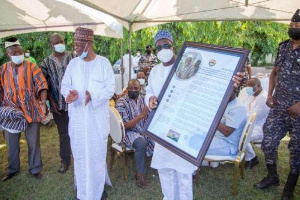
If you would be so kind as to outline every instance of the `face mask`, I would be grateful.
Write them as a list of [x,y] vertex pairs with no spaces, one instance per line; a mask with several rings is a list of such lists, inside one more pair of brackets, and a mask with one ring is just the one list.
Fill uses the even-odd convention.
[[29,57],[30,55],[30,53],[25,53],[25,57]]
[[88,54],[88,49],[86,52],[85,50],[86,48],[88,43],[86,43],[84,50],[80,56],[83,61],[84,57],[85,59]]
[[128,91],[128,94],[129,98],[134,99],[138,98],[139,94],[139,91]]
[[19,56],[11,56],[11,59],[14,64],[17,65],[21,64],[24,60],[24,54],[23,54]]
[[300,38],[300,28],[289,28],[288,34],[290,38],[291,38],[295,40],[299,40]]
[[253,96],[254,94],[255,93],[253,88],[251,87],[246,87],[246,93],[249,95]]
[[140,85],[144,85],[145,83],[145,79],[138,79],[138,80],[140,83]]
[[138,58],[141,54],[139,53],[137,53]]
[[158,59],[163,63],[168,63],[173,57],[173,51],[170,49],[163,49],[159,51],[157,55]]
[[55,51],[59,53],[63,53],[65,50],[65,44],[58,44],[54,45],[54,47]]

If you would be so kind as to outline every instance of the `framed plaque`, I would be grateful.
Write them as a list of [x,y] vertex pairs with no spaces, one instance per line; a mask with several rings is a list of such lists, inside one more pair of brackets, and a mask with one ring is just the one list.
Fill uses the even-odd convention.
[[238,71],[243,71],[245,61],[248,55],[249,51],[241,49],[196,43],[185,42],[158,97],[158,106],[155,110],[151,111],[145,129],[145,134],[156,142],[195,165],[199,166],[203,160],[219,124],[228,102],[234,89],[232,78]]

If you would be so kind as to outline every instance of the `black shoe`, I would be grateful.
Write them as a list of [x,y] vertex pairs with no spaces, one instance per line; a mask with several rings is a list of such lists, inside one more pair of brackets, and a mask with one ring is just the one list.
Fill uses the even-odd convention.
[[17,172],[13,173],[8,173],[3,176],[2,181],[6,181],[10,179],[19,173]]
[[64,173],[68,170],[69,166],[69,164],[62,163],[58,171],[60,173]]
[[195,183],[196,181],[196,177],[197,179],[196,175],[192,175],[192,182]]
[[40,180],[42,177],[42,175],[39,171],[38,173],[32,174],[31,175],[36,179]]
[[271,186],[278,186],[279,184],[279,180],[277,172],[277,168],[276,164],[271,165],[267,164],[268,173],[267,177],[266,177],[260,182],[254,185],[255,188],[258,189],[265,189]]
[[104,190],[102,194],[101,200],[107,200],[108,195],[107,194],[106,190]]
[[255,165],[259,164],[259,161],[257,156],[254,157],[254,158],[249,161],[246,161],[245,164],[245,169],[250,168],[248,169],[252,169]]
[[289,200],[293,199],[293,195],[295,187],[297,183],[299,177],[299,173],[298,175],[296,174],[289,173],[289,175],[286,183],[284,189],[281,199],[284,200]]

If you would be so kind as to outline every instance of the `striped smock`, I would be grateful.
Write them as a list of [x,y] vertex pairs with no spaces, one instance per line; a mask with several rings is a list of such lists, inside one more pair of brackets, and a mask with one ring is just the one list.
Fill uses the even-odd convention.
[[14,105],[13,107],[22,111],[28,123],[35,122],[40,122],[44,115],[42,110],[39,104],[39,95],[40,91],[44,89],[48,89],[47,82],[42,73],[41,69],[35,64],[25,59],[22,64],[18,67],[14,67],[14,65],[11,61],[4,64],[0,67],[0,82],[1,102],[2,106]]

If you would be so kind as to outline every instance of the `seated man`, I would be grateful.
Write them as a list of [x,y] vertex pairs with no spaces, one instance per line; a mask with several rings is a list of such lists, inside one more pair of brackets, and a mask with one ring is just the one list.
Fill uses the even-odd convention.
[[146,93],[145,87],[147,86],[146,81],[146,76],[144,72],[145,71],[139,70],[141,71],[138,71],[137,75],[137,79],[140,83],[141,87],[140,94],[143,98],[145,97]]
[[[267,116],[269,112],[269,108],[266,104],[267,98],[267,92],[262,88],[260,80],[256,78],[252,78],[247,81],[246,86],[241,92],[239,96],[239,99],[241,102],[246,108],[247,112],[247,116],[250,117],[252,113],[256,112],[257,114],[256,121],[254,125],[252,136],[250,141],[254,141],[261,142],[263,138],[263,126],[266,120]],[[259,163],[259,162],[257,157],[251,145],[252,144],[248,144],[247,149],[245,160],[246,160],[245,167],[248,168],[253,169],[251,168]]]
[[238,147],[241,135],[243,131],[246,121],[246,109],[239,101],[236,97],[236,93],[234,92],[230,99],[222,118],[218,126],[217,130],[208,150],[206,155],[220,155],[225,156],[236,155],[238,152]]
[[145,180],[146,169],[145,164],[146,153],[149,157],[153,151],[154,143],[148,138],[142,134],[143,130],[148,114],[148,108],[145,104],[144,99],[141,97],[140,92],[141,87],[139,81],[134,79],[128,82],[128,95],[124,96],[117,100],[116,108],[120,114],[123,120],[125,128],[125,136],[123,141],[127,147],[135,149],[135,157],[137,173],[136,174],[136,183],[138,187],[144,188],[148,185]]

